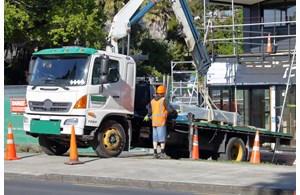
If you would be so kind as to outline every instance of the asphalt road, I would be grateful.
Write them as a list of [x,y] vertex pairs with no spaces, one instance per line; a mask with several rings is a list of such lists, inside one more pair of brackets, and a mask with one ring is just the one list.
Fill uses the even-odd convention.
[[17,179],[4,179],[4,194],[11,195],[18,195],[22,194],[23,195],[54,195],[52,194],[59,195],[81,195],[85,194],[92,195],[142,195],[140,194],[147,195],[195,195],[195,193],[187,192],[179,192],[168,190],[145,189],[141,188],[133,188],[119,187],[110,185],[88,184],[61,183],[57,182],[41,181],[37,180]]

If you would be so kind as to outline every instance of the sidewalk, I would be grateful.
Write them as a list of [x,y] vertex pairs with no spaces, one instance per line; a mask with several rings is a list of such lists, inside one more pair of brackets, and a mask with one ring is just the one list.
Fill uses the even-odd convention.
[[140,152],[135,154],[123,152],[120,158],[100,159],[95,156],[79,156],[79,160],[85,164],[77,165],[69,165],[63,164],[69,160],[69,156],[50,156],[43,154],[19,153],[16,155],[23,158],[21,160],[9,161],[4,161],[4,166],[5,178],[39,179],[48,181],[80,183],[99,184],[114,185],[130,187],[137,187],[155,189],[169,189],[173,190],[197,192],[197,193],[226,194],[294,194],[296,187],[296,166],[288,166],[268,164],[260,164],[258,165],[246,163],[220,162],[201,160],[194,161],[188,159],[180,160],[170,160],[153,159],[147,152]]

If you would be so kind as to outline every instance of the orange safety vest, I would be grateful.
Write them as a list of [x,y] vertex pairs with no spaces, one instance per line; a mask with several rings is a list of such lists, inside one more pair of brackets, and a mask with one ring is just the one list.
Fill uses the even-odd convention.
[[165,123],[167,119],[167,115],[168,113],[164,105],[164,102],[165,98],[163,97],[157,101],[154,99],[151,100],[152,112],[152,126],[158,127],[159,126],[164,126]]

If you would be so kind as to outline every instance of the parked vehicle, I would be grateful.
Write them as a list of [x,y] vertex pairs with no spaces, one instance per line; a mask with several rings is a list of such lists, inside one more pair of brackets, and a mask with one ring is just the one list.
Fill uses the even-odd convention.
[[[26,93],[27,107],[24,116],[24,129],[29,136],[38,137],[41,148],[44,153],[51,155],[61,155],[68,151],[70,142],[71,126],[74,125],[77,143],[77,147],[82,148],[92,147],[99,157],[107,158],[118,156],[122,151],[131,149],[133,147],[152,147],[151,122],[144,122],[143,119],[147,112],[146,107],[155,91],[155,87],[149,83],[136,80],[136,62],[131,56],[118,53],[118,40],[129,33],[129,27],[145,14],[155,4],[153,0],[135,15],[133,15],[144,0],[131,0],[115,17],[108,39],[110,43],[104,51],[91,48],[75,47],[70,47],[46,49],[33,53],[29,69],[30,75]],[[207,158],[242,161],[247,159],[256,131],[255,127],[240,127],[238,114],[184,105],[173,105],[182,111],[177,118],[170,119],[168,123],[167,154],[173,158],[187,157],[190,150],[190,136],[195,124],[199,129],[199,145],[201,158]],[[201,42],[199,34],[194,25],[188,6],[184,0],[176,0],[172,2],[172,7],[177,18],[182,24],[187,44],[194,57],[194,62],[197,66],[200,75],[205,75],[210,65],[210,60]],[[261,143],[270,142],[278,142],[282,144],[288,144],[292,136],[288,134],[274,133],[263,130],[261,134]],[[191,112],[195,117],[189,117]]]

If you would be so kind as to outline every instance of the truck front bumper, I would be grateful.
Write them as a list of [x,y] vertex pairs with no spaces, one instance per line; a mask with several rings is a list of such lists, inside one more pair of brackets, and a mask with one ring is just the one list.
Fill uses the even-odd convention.
[[43,134],[71,134],[71,129],[73,124],[74,126],[76,135],[83,135],[84,133],[85,121],[85,116],[56,116],[34,115],[28,114],[24,113],[23,123],[24,131],[32,133]]

